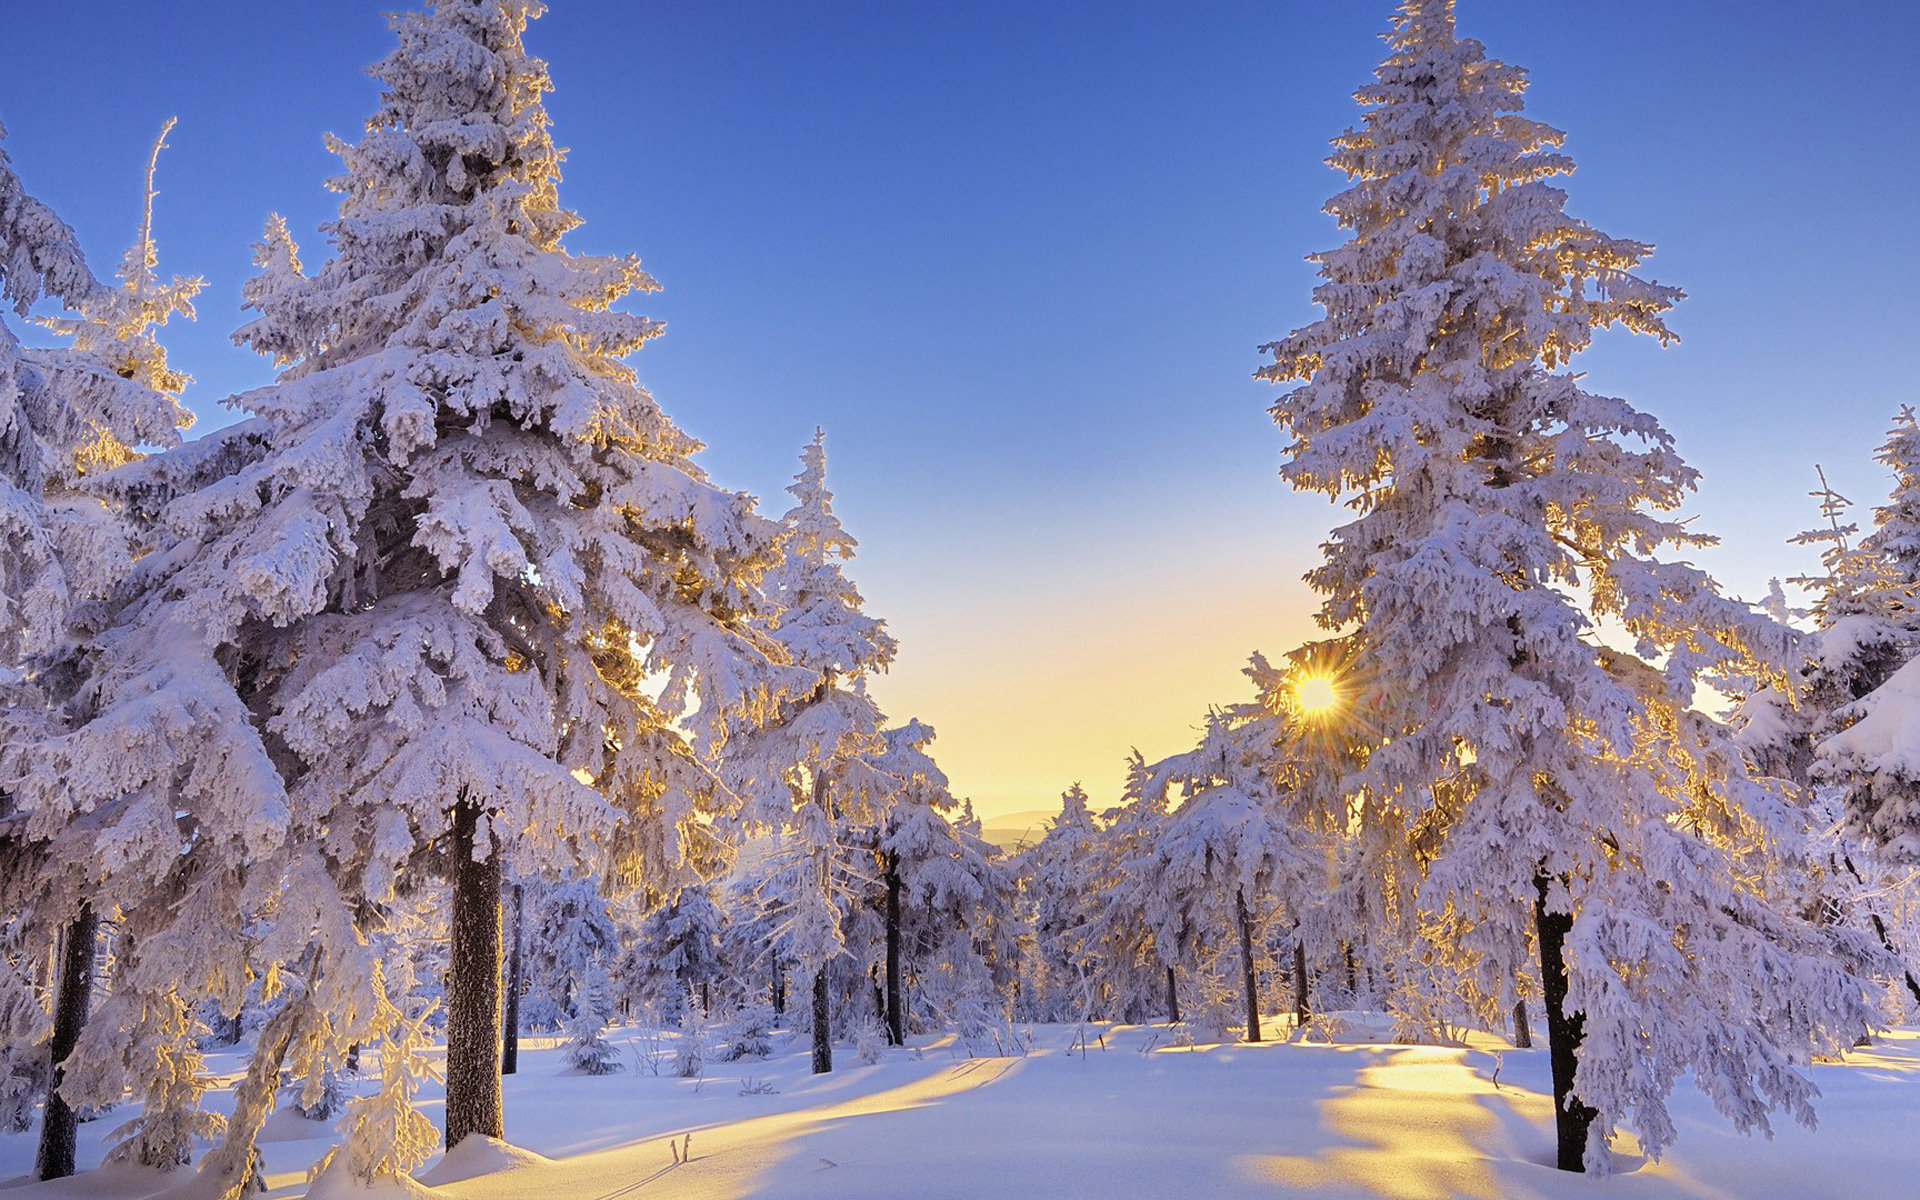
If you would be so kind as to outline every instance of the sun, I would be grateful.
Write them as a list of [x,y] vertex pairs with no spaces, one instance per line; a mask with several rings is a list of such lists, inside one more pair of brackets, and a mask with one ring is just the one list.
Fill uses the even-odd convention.
[[1339,706],[1343,697],[1332,676],[1314,673],[1303,676],[1296,685],[1294,699],[1300,711],[1310,717],[1324,716]]

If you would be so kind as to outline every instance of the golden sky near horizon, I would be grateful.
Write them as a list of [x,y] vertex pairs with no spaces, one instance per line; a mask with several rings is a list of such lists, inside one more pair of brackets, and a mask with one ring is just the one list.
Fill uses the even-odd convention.
[[891,623],[903,649],[893,669],[873,682],[872,692],[895,721],[915,715],[937,728],[933,751],[959,795],[970,797],[982,818],[1033,809],[1057,810],[1061,793],[1078,780],[1087,790],[1096,809],[1116,803],[1129,750],[1136,747],[1151,760],[1191,748],[1209,707],[1248,699],[1252,687],[1240,672],[1255,649],[1275,658],[1313,636],[1314,597],[1299,579],[1315,539],[1284,546],[1245,547],[1266,560],[1215,572],[1165,571],[1141,576],[1125,563],[1053,576],[1030,594],[957,596],[951,603]]

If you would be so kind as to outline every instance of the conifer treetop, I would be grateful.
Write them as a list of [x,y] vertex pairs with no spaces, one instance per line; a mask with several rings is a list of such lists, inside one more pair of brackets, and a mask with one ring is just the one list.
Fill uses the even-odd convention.
[[863,613],[864,599],[844,570],[858,546],[833,513],[833,494],[826,485],[825,432],[817,429],[813,440],[801,449],[801,469],[787,490],[797,502],[783,517],[790,532],[785,558],[770,580],[769,591],[780,608],[776,634],[796,663],[812,670],[848,677],[885,669],[896,653],[897,643],[885,630],[885,621]]

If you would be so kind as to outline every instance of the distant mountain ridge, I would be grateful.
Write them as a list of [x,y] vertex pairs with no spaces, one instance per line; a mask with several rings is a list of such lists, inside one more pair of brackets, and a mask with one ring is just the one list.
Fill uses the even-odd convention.
[[1037,842],[1044,836],[1057,814],[1054,810],[1035,810],[1020,811],[982,818],[982,836],[1010,854]]

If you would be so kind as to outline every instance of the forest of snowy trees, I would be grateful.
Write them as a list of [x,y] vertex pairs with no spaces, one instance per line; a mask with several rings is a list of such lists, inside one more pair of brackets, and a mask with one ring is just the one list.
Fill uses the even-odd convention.
[[[1789,568],[1807,607],[1735,599],[1683,556],[1710,541],[1680,513],[1698,477],[1655,417],[1587,388],[1572,362],[1608,328],[1666,341],[1680,291],[1645,274],[1651,249],[1570,216],[1562,133],[1523,114],[1526,75],[1455,31],[1451,0],[1406,0],[1355,125],[1333,141],[1339,245],[1317,254],[1319,319],[1262,348],[1289,485],[1348,505],[1311,573],[1324,639],[1249,660],[1246,693],[1200,715],[1196,745],[1157,762],[1135,754],[1110,805],[1071,785],[1045,835],[1010,852],[993,844],[938,762],[934,728],[869,694],[898,647],[849,576],[857,544],[836,515],[824,432],[801,447],[785,513],[716,481],[626,360],[662,328],[619,302],[656,286],[636,258],[572,253],[541,63],[522,46],[538,0],[440,0],[399,16],[360,140],[336,140],[338,210],[316,255],[269,218],[234,339],[273,362],[275,382],[228,399],[242,419],[195,439],[161,330],[191,317],[199,280],[161,274],[150,212],[110,281],[0,157],[0,521],[0,1128],[37,1131],[39,1178],[73,1174],[78,1121],[113,1122],[111,1160],[196,1174],[205,1195],[238,1198],[254,1185],[260,1134],[277,1106],[339,1123],[339,1144],[315,1170],[364,1185],[401,1176],[470,1135],[512,1138],[502,1087],[524,1033],[557,1036],[582,1075],[632,1069],[607,1039],[621,1025],[674,1030],[680,1072],[803,1043],[819,1073],[943,1030],[979,1055],[1017,1055],[1034,1023],[1167,1022],[1180,1043],[1297,1038],[1358,1011],[1390,1014],[1397,1039],[1445,1043],[1484,1029],[1550,1050],[1561,1168],[1604,1172],[1620,1131],[1656,1158],[1678,1135],[1667,1101],[1685,1076],[1742,1132],[1815,1113],[1808,1068],[1920,1010],[1920,423],[1902,409],[1877,452],[1892,487],[1868,515],[1822,484]],[[235,1045],[248,1055],[230,1118],[204,1107],[206,1053]],[[415,1096],[442,1042],[447,1103],[437,1127]]]

